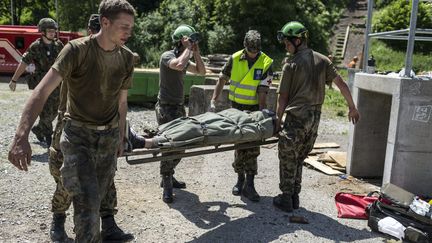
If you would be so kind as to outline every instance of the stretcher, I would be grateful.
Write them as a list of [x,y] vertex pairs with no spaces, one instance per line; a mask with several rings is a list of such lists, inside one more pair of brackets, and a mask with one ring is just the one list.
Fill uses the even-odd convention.
[[203,114],[191,117],[184,117],[178,118],[168,123],[159,126],[157,135],[145,141],[144,146],[138,147],[132,146],[132,151],[124,153],[128,164],[138,164],[159,161],[169,160],[239,149],[245,149],[278,142],[277,138],[273,137],[274,132],[275,116],[273,112],[267,110],[251,112],[243,112],[233,108],[216,113],[208,112]]
[[237,144],[213,144],[191,145],[179,147],[158,148],[144,149],[146,148],[138,149],[134,149],[133,151],[124,153],[125,159],[128,164],[133,165],[153,162],[160,161],[177,159],[221,152],[239,149],[243,149],[255,147],[263,145],[273,144],[278,142],[278,138],[273,137],[265,140],[255,141]]

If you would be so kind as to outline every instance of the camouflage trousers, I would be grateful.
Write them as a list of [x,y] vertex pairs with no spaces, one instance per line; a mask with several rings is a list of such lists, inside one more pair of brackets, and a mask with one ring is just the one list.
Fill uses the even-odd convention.
[[286,118],[279,138],[278,149],[278,154],[280,162],[279,166],[280,172],[280,182],[279,186],[281,191],[288,194],[300,193],[301,189],[302,175],[302,170],[303,162],[313,148],[317,135],[321,112],[320,110],[320,106],[316,107],[304,107],[294,111],[287,111]]
[[[59,112],[57,119],[57,123],[54,131],[53,140],[51,146],[49,150],[49,167],[50,173],[53,177],[56,183],[56,189],[51,200],[52,204],[51,212],[56,213],[62,213],[66,212],[69,208],[72,202],[72,200],[68,193],[64,187],[61,177],[61,173],[60,170],[63,164],[63,155],[60,149],[60,140],[63,128],[64,128],[63,113]],[[109,215],[115,215],[117,212],[117,197],[115,185],[114,181],[109,187],[107,193],[101,202],[100,212],[101,218]]]
[[[257,158],[260,154],[260,147],[253,147],[255,148],[241,149],[235,150],[234,155],[234,161],[232,164],[235,172],[239,174],[251,174],[256,175],[258,170]],[[233,108],[244,111],[258,111],[260,106],[256,105],[244,105],[233,102],[230,104]]]
[[101,199],[106,196],[109,186],[113,184],[117,161],[116,154],[119,144],[119,129],[115,128],[99,131],[76,126],[72,126],[70,122],[66,120],[60,144],[64,157],[64,164],[61,170],[63,185],[71,197],[74,208],[74,230],[76,235],[75,242],[101,242],[100,229],[100,215]]
[[52,123],[56,117],[58,111],[57,111],[59,104],[60,87],[57,87],[50,95],[47,100],[39,116],[39,119],[38,124],[33,127],[33,131],[37,134],[40,134],[45,137],[51,137],[53,133],[53,128]]
[[[170,105],[160,104],[158,101],[155,106],[155,111],[158,124],[159,125],[161,125],[169,122],[177,118],[186,116],[186,112],[184,106],[182,105]],[[160,174],[163,175],[171,175],[175,173],[174,169],[178,164],[180,161],[180,159],[174,159],[176,160],[162,161],[161,160],[160,167]],[[171,153],[165,153],[162,155],[169,155],[173,153]]]

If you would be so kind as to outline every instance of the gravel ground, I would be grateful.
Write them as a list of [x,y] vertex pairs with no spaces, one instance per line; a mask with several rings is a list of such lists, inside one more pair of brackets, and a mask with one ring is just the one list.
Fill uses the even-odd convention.
[[[336,176],[328,176],[304,166],[303,179],[303,190],[300,195],[301,208],[293,213],[285,213],[272,207],[272,197],[278,194],[278,170],[277,147],[261,148],[259,160],[259,174],[256,179],[256,188],[262,197],[260,203],[253,203],[231,194],[231,189],[237,179],[230,165],[233,159],[233,151],[184,159],[177,168],[176,177],[187,182],[187,189],[175,191],[175,203],[169,205],[162,203],[158,162],[131,166],[123,158],[119,159],[117,176],[115,180],[118,192],[119,212],[116,216],[117,223],[127,231],[134,233],[137,242],[382,242],[386,239],[382,235],[371,232],[365,220],[338,219],[333,197],[339,191],[358,193],[365,193],[374,190],[376,186],[357,179],[341,179]],[[2,112],[0,119],[0,155],[0,242],[50,242],[48,233],[51,218],[50,201],[55,185],[49,173],[47,161],[47,149],[43,144],[39,144],[33,134],[29,135],[33,151],[33,162],[28,173],[16,170],[7,160],[8,148],[15,131],[24,104],[30,93],[25,85],[19,85],[15,94],[9,91],[6,83],[0,83],[0,100]],[[346,149],[348,125],[347,121],[330,119],[323,114],[318,142],[336,142],[341,144],[341,150]],[[129,110],[128,116],[136,130],[141,131],[146,127],[155,127],[154,110],[132,105]],[[310,224],[299,224],[289,223],[288,217],[292,215],[304,216]],[[69,209],[66,225],[69,236],[73,237],[72,211]]]

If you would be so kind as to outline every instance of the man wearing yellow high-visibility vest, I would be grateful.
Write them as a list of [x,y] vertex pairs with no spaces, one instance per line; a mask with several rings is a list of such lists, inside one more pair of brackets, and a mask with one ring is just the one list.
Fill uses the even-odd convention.
[[[222,91],[225,84],[230,80],[229,99],[233,108],[245,111],[258,111],[266,108],[266,97],[273,77],[272,66],[273,60],[261,51],[261,37],[259,32],[255,30],[250,30],[246,33],[243,44],[245,48],[233,54],[223,68],[213,94],[209,111],[216,111],[215,103]],[[238,175],[238,179],[232,190],[233,195],[242,195],[252,201],[260,201],[260,196],[256,191],[254,185],[254,178],[257,173],[257,158],[260,153],[259,147],[235,150],[235,158],[233,164],[234,170]]]

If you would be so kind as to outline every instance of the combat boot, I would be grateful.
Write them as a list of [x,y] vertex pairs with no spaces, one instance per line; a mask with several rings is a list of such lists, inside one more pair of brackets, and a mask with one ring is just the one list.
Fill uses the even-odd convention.
[[260,196],[259,195],[256,191],[254,185],[254,174],[247,174],[246,177],[246,181],[242,189],[242,195],[254,202],[258,202],[260,200]]
[[31,130],[38,140],[38,141],[42,143],[43,142],[45,142],[45,139],[38,127],[34,126]]
[[115,221],[113,215],[108,215],[110,216],[103,217],[102,220],[102,229],[101,233],[102,241],[103,243],[118,242],[116,243],[125,242],[133,241],[134,237],[133,235],[129,233],[125,233],[122,229],[119,228]]
[[66,216],[64,213],[54,213],[53,215],[53,219],[51,224],[50,233],[50,238],[52,241],[53,242],[65,242],[68,238],[67,234],[64,227]]
[[162,198],[165,203],[172,203],[173,201],[173,184],[172,175],[164,175],[162,176],[163,190],[163,198]]
[[292,201],[293,209],[299,209],[299,195],[298,193],[294,193],[292,196]]
[[279,195],[273,198],[273,205],[283,211],[287,212],[291,212],[293,211],[293,207],[292,196],[291,194],[282,193],[284,194],[279,194]]
[[145,139],[144,137],[139,135],[130,127],[129,128],[128,133],[128,138],[130,142],[132,149],[140,148],[144,148],[145,146]]
[[232,189],[232,194],[236,196],[242,195],[241,194],[241,192],[244,184],[245,178],[245,177],[244,173],[238,173],[238,178],[237,182]]
[[[182,189],[186,188],[186,184],[185,182],[176,180],[177,179],[173,176],[172,175],[172,180],[173,188]],[[163,180],[161,180],[160,187],[163,187]]]

